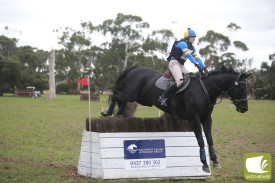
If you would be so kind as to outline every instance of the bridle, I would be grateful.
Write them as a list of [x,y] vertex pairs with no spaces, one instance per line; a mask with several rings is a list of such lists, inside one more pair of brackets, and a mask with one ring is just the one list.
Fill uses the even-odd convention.
[[[227,92],[234,89],[236,87],[240,85],[241,84],[246,84],[246,81],[239,81],[241,74],[242,73],[240,73],[237,78],[235,82],[234,81],[234,85],[227,90]],[[214,105],[216,104],[220,104],[222,101],[222,97],[225,92],[225,91],[220,89],[217,85],[206,76],[205,78],[207,78],[210,83],[220,92],[221,97],[219,103],[215,103]],[[228,94],[230,102],[231,100],[234,105],[238,105],[241,101],[247,101],[247,98],[241,99],[234,99]],[[203,88],[205,92],[207,92],[208,97],[209,98],[208,92],[206,91],[205,85]],[[201,83],[203,82],[200,79]],[[237,88],[236,89],[237,91]]]
[[[228,92],[229,90],[233,90],[233,89],[241,84],[245,84],[245,86],[247,82],[245,81],[239,81],[239,79],[241,75],[241,73],[240,73],[237,79],[234,83],[234,84],[231,88],[226,91]],[[247,98],[241,99],[232,99],[232,97],[228,94],[229,98],[232,102],[233,104],[238,105],[239,103],[239,102],[243,101],[247,101]],[[236,89],[237,91],[237,88]]]

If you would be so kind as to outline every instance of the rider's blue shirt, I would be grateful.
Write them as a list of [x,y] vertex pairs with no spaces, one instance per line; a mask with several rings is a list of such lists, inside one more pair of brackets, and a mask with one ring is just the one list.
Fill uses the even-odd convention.
[[190,50],[188,47],[187,43],[185,41],[181,41],[177,43],[176,47],[180,48],[183,52],[184,53],[181,58],[185,60],[187,60],[187,58],[194,64],[196,64],[197,61],[201,67],[204,68],[205,66],[201,59],[198,56],[195,48],[192,44],[193,50]]

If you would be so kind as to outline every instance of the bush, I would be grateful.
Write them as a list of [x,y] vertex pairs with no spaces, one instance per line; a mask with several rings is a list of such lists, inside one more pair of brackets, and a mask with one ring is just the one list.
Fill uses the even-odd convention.
[[60,84],[58,85],[57,85],[56,89],[56,93],[59,94],[68,94],[69,92],[69,86],[66,84]]

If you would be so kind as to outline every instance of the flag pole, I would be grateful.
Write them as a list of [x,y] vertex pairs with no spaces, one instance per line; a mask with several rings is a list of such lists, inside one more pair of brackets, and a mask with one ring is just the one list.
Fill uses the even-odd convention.
[[90,98],[90,76],[88,76],[88,89],[89,103],[89,130],[91,133],[91,111]]
[[91,112],[90,97],[90,77],[88,74],[88,89],[89,105],[89,140],[90,144],[89,142],[90,146],[90,176],[92,176],[92,137],[91,122]]

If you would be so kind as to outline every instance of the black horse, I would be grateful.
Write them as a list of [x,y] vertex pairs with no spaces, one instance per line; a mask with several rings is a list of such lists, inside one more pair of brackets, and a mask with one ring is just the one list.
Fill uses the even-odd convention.
[[212,122],[211,115],[218,96],[226,91],[235,106],[238,112],[244,113],[248,110],[247,97],[246,78],[250,75],[245,73],[237,73],[231,68],[227,68],[223,66],[218,70],[210,72],[207,77],[190,77],[191,80],[189,86],[183,91],[170,97],[167,102],[168,106],[166,107],[161,105],[158,101],[158,97],[162,94],[163,90],[156,87],[155,83],[158,78],[162,76],[158,71],[141,66],[134,66],[124,71],[117,80],[113,92],[113,96],[108,111],[101,114],[105,116],[112,114],[115,104],[118,103],[119,107],[118,114],[122,114],[126,104],[126,102],[133,102],[135,101],[144,106],[155,106],[165,112],[170,114],[172,117],[189,120],[194,132],[200,147],[200,158],[203,165],[203,171],[210,172],[206,159],[204,146],[205,146],[203,139],[201,125],[202,124],[209,148],[210,155],[214,168],[221,168],[217,160],[213,144],[211,130]]

